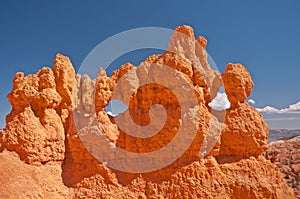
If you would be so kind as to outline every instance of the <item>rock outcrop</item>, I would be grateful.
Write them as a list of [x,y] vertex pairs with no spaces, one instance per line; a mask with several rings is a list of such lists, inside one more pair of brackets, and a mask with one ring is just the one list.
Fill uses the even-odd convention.
[[225,121],[226,125],[221,136],[221,143],[219,161],[235,161],[247,157],[259,155],[267,149],[268,143],[267,141],[268,137],[268,127],[261,114],[256,110],[245,102],[245,99],[248,98],[251,93],[254,84],[248,71],[242,64],[230,64],[227,65],[226,70],[222,75],[223,82],[226,93],[231,104],[231,108],[227,111]]
[[231,103],[231,105],[236,106],[239,102],[244,102],[246,98],[250,95],[254,84],[249,73],[245,67],[243,65],[239,64],[235,64],[229,63],[226,68],[226,70],[224,74],[222,74],[222,79],[225,87],[225,91],[229,94],[228,97]]
[[35,74],[24,77],[24,74],[19,72],[15,76],[13,82],[13,91],[7,96],[12,107],[12,111],[6,118],[7,124],[2,136],[4,147],[8,150],[15,151],[19,154],[21,159],[28,163],[44,163],[50,161],[60,161],[64,160],[65,148],[65,132],[63,126],[62,119],[58,112],[63,111],[59,108],[63,98],[56,89],[55,77],[51,69],[45,67]]
[[[288,186],[278,168],[259,154],[266,150],[268,128],[259,112],[249,106],[244,100],[250,95],[253,84],[250,75],[244,66],[237,64],[229,64],[224,75],[212,69],[207,60],[206,46],[208,41],[202,36],[195,39],[193,29],[188,26],[179,26],[175,31],[170,41],[168,50],[164,54],[151,56],[137,67],[129,63],[122,65],[119,70],[114,71],[111,77],[107,76],[104,70],[100,69],[97,77],[94,81],[86,75],[76,75],[70,59],[60,54],[56,56],[52,69],[45,67],[35,74],[26,76],[22,73],[17,73],[14,78],[12,92],[7,96],[13,109],[6,119],[6,128],[0,134],[0,170],[3,174],[0,179],[0,198],[26,197],[31,198],[252,198],[294,198],[293,191]],[[107,163],[98,161],[92,154],[90,150],[79,137],[93,133],[106,138],[112,148],[118,147],[134,153],[146,153],[158,150],[174,140],[180,126],[184,121],[181,112],[185,110],[181,105],[192,104],[194,95],[196,104],[184,116],[193,120],[197,128],[190,146],[173,162],[159,169],[143,173],[132,173],[110,168]],[[160,132],[148,138],[135,137],[122,130],[118,125],[118,117],[112,117],[106,113],[105,108],[112,98],[117,98],[127,103],[131,118],[137,126],[144,126],[166,120]],[[222,84],[232,105],[229,110],[218,112],[211,109],[208,104],[216,95]],[[152,104],[159,104],[165,108],[166,116],[153,115]],[[171,86],[167,87],[156,83],[141,84],[143,78],[156,82]],[[184,87],[174,81],[170,82],[174,77],[185,82]],[[98,141],[91,138],[84,140],[96,145]],[[156,72],[169,71],[162,76],[152,75]],[[189,136],[189,126],[185,125],[183,132]],[[188,95],[183,95],[186,89],[190,89]],[[126,92],[118,95],[118,89]],[[126,122],[124,128],[132,128]],[[154,125],[154,129],[159,127]]]

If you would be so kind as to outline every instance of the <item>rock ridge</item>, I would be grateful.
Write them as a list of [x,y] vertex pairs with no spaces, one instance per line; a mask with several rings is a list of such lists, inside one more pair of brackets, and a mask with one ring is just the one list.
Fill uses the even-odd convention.
[[[260,113],[244,101],[250,94],[254,84],[248,71],[243,65],[230,63],[223,74],[211,69],[207,59],[206,49],[207,41],[202,35],[196,39],[191,26],[181,26],[176,28],[170,40],[168,49],[165,53],[148,57],[139,67],[146,70],[151,64],[166,65],[173,69],[184,78],[195,94],[200,108],[199,114],[201,119],[194,140],[186,152],[170,165],[153,172],[135,174],[118,171],[110,168],[91,155],[80,139],[79,134],[94,130],[90,128],[79,131],[77,125],[84,127],[98,125],[111,144],[129,151],[141,153],[157,150],[172,141],[180,124],[180,109],[178,101],[167,88],[156,84],[150,84],[139,88],[136,80],[131,75],[138,67],[128,63],[124,64],[109,77],[103,69],[99,70],[97,78],[93,80],[89,76],[76,74],[70,59],[62,54],[57,54],[52,68],[44,67],[35,74],[25,76],[22,72],[15,73],[12,91],[6,96],[13,108],[6,118],[6,127],[0,134],[0,170],[3,175],[0,180],[0,198],[13,198],[17,197],[32,198],[197,198],[294,198],[294,194],[277,167],[260,154],[267,149],[268,127]],[[132,94],[129,98],[128,107],[132,114],[132,120],[137,124],[142,126],[151,122],[148,112],[152,104],[160,104],[167,109],[167,121],[163,129],[156,135],[146,139],[136,138],[121,130],[112,116],[108,115],[105,109],[112,97],[113,92],[117,86],[123,86],[125,90],[133,90]],[[231,104],[230,109],[214,115],[208,104],[217,94],[222,85]],[[204,150],[205,158],[199,158],[199,152],[203,144],[210,144],[204,138],[211,131],[216,132],[221,129],[221,134],[212,134],[210,138],[218,140],[211,150]],[[147,70],[138,75],[148,75]],[[223,117],[224,126],[219,125]],[[84,112],[88,115],[79,115]]]

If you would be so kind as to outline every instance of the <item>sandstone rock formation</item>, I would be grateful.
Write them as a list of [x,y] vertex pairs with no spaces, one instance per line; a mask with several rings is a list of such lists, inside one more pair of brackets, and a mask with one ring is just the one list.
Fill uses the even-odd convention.
[[249,73],[245,67],[243,65],[239,64],[235,64],[229,63],[226,68],[226,70],[224,74],[222,74],[222,79],[224,84],[225,90],[231,103],[232,107],[236,107],[240,102],[244,102],[247,97],[251,94],[252,88],[254,84]]
[[222,76],[224,87],[231,104],[231,108],[227,110],[225,122],[226,126],[223,131],[221,137],[220,157],[219,158],[220,161],[226,161],[235,160],[260,154],[267,149],[268,141],[267,143],[268,135],[268,128],[261,114],[245,102],[245,99],[250,95],[253,85],[253,83],[250,75],[246,68],[240,64],[230,64],[227,65],[225,73]]
[[2,152],[3,148],[2,142],[2,138],[3,130],[0,130],[0,152]]
[[13,82],[13,91],[7,96],[12,106],[12,111],[6,118],[7,124],[2,136],[4,146],[8,150],[15,151],[19,154],[21,159],[28,163],[44,163],[50,161],[62,161],[64,158],[65,149],[64,145],[65,137],[62,119],[58,112],[63,110],[59,107],[63,99],[56,88],[55,77],[51,69],[45,67],[36,74],[24,77],[24,74],[19,72],[15,76]]
[[[100,69],[97,77],[94,81],[86,75],[75,75],[74,69],[68,57],[58,54],[55,59],[53,69],[45,68],[32,75],[25,76],[21,72],[15,75],[12,92],[7,96],[13,109],[6,119],[6,128],[0,135],[0,170],[3,174],[1,178],[0,198],[14,198],[18,197],[37,198],[294,198],[293,191],[288,186],[278,168],[259,154],[266,150],[268,129],[261,115],[244,101],[250,95],[253,83],[247,70],[241,64],[229,64],[224,74],[220,74],[210,68],[205,49],[207,42],[204,37],[194,38],[193,28],[187,26],[179,26],[175,31],[170,41],[169,48],[164,54],[150,56],[138,68],[129,63],[122,65],[119,70],[114,71],[111,77],[107,76],[104,70]],[[93,156],[79,137],[91,133],[99,134],[97,127],[101,130],[100,136],[105,136],[112,147],[119,147],[132,152],[144,153],[157,150],[173,140],[182,122],[180,101],[175,91],[182,89],[181,84],[172,89],[156,84],[139,85],[142,77],[159,78],[151,74],[151,70],[155,70],[154,64],[158,65],[160,70],[173,69],[174,73],[165,73],[162,81],[166,83],[175,76],[187,82],[184,88],[191,88],[191,96],[194,93],[198,109],[190,109],[186,115],[195,120],[199,120],[195,137],[188,149],[174,162],[160,169],[146,173],[131,173],[112,169],[106,163],[100,162]],[[132,119],[137,125],[144,126],[156,120],[151,113],[151,104],[161,104],[166,110],[166,123],[158,133],[148,138],[137,138],[121,130],[117,124],[117,117],[112,117],[106,113],[105,108],[114,95],[122,99],[128,99],[127,103]],[[222,84],[232,105],[230,109],[224,112],[215,112],[207,105],[214,97]],[[129,92],[119,95],[113,93],[120,88]],[[192,97],[186,96],[184,103],[190,104]],[[212,145],[213,148],[202,149],[202,145]],[[92,138],[86,141],[96,145],[96,141]],[[203,154],[204,158],[199,158],[199,151]],[[209,139],[205,139],[208,134]]]

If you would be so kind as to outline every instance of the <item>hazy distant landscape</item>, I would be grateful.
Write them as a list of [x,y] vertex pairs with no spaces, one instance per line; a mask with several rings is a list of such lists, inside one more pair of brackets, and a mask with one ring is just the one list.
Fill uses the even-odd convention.
[[300,135],[300,129],[291,130],[283,129],[274,129],[269,131],[268,142],[270,143],[274,141],[282,140],[286,140],[291,139],[295,137]]

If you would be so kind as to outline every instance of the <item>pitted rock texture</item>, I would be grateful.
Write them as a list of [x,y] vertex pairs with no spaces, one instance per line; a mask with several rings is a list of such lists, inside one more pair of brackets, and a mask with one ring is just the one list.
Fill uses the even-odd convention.
[[[288,186],[278,168],[259,154],[266,149],[268,129],[261,115],[244,101],[250,95],[253,83],[247,69],[239,64],[228,64],[226,72],[222,75],[210,68],[205,49],[207,41],[203,36],[195,39],[193,29],[188,26],[179,26],[175,31],[170,41],[168,50],[163,55],[152,55],[139,65],[143,70],[138,75],[147,76],[152,64],[158,64],[162,67],[170,67],[185,80],[194,93],[199,107],[199,126],[192,144],[178,160],[161,169],[147,173],[134,174],[115,170],[100,162],[92,156],[83,144],[79,135],[96,132],[97,125],[101,130],[101,136],[105,136],[112,146],[117,146],[129,151],[144,152],[162,147],[172,140],[180,123],[180,108],[175,96],[166,88],[157,84],[151,84],[140,87],[133,72],[137,67],[129,63],[122,65],[119,70],[114,71],[111,77],[107,76],[104,70],[100,69],[97,77],[94,81],[86,75],[76,75],[70,59],[60,54],[55,57],[53,69],[45,67],[36,74],[24,76],[23,72],[15,75],[12,92],[7,96],[13,109],[6,119],[6,128],[0,134],[0,170],[3,174],[0,179],[0,198],[166,198],[294,198],[293,190]],[[133,137],[122,131],[116,124],[115,118],[106,113],[105,108],[112,98],[113,92],[119,86],[125,90],[132,91],[130,96],[120,96],[129,100],[128,107],[136,124],[145,125],[151,122],[148,113],[150,106],[157,103],[165,107],[168,121],[161,132],[152,137],[144,139]],[[232,105],[229,110],[212,114],[213,110],[207,105],[216,95],[221,85],[224,85],[226,93]],[[208,146],[213,140],[217,141],[210,150]],[[171,78],[170,74],[166,74],[164,82]],[[208,140],[203,140],[207,134],[211,135]],[[199,158],[199,151],[206,157]],[[204,149],[201,145],[208,145]]]
[[13,83],[13,91],[7,96],[12,106],[12,111],[6,118],[7,124],[2,136],[4,147],[11,151],[15,151],[19,154],[21,159],[28,163],[41,163],[51,161],[61,161],[64,159],[65,145],[65,133],[60,114],[60,106],[63,100],[63,99],[57,90],[56,90],[55,77],[51,69],[45,67],[35,74],[24,77],[24,73],[17,73],[14,78]]
[[226,68],[226,70],[224,74],[222,74],[222,77],[226,93],[228,94],[229,101],[231,102],[232,107],[236,107],[238,103],[243,102],[244,102],[246,98],[250,96],[254,84],[249,73],[245,67],[243,65],[239,64],[235,64],[229,63]]
[[221,142],[219,160],[222,161],[235,161],[239,159],[246,158],[252,156],[256,156],[267,150],[268,146],[268,141],[267,143],[268,135],[268,127],[263,118],[261,114],[259,113],[252,107],[246,103],[241,103],[237,108],[233,109],[227,110],[225,122],[226,124],[221,136]]

